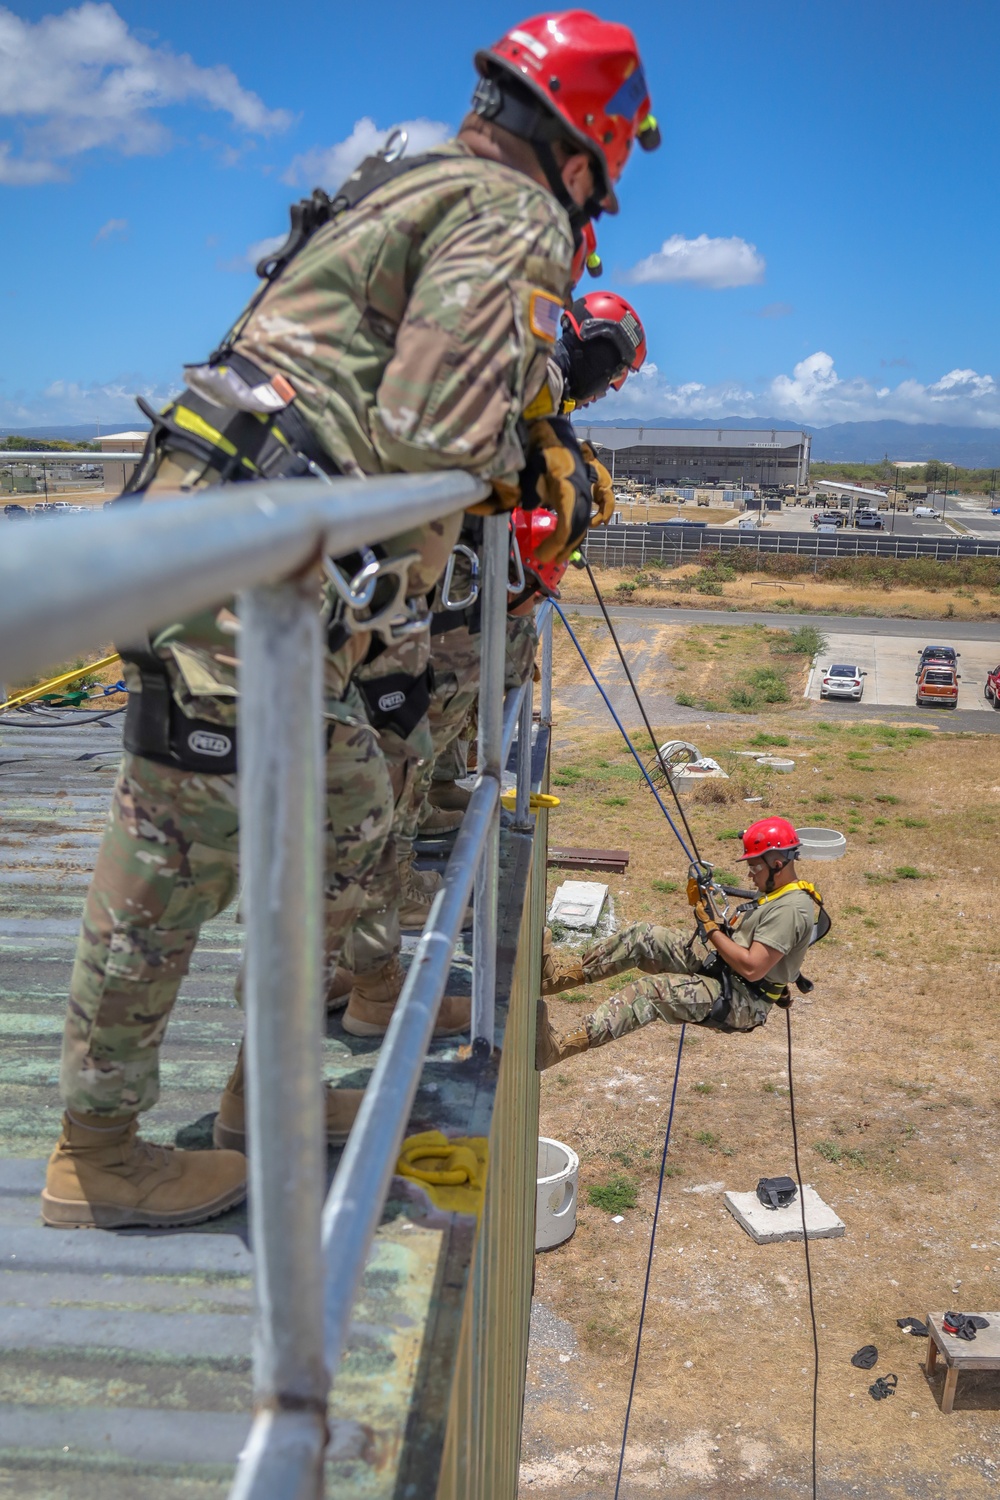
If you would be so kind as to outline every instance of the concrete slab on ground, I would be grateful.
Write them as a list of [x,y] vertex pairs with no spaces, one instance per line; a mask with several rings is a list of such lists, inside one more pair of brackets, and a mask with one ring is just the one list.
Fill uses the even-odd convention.
[[[771,1209],[761,1204],[755,1192],[725,1192],[724,1203],[736,1220],[759,1245],[802,1240],[802,1205],[797,1197],[793,1203],[779,1209]],[[802,1191],[807,1231],[809,1239],[842,1237],[846,1232],[846,1227],[835,1212],[822,1200],[811,1185],[804,1185]]]
[[[835,663],[855,665],[868,672],[862,703],[869,707],[892,705],[913,707],[915,712],[947,716],[949,711],[915,707],[915,671],[922,644],[950,644],[948,628],[936,626],[930,622],[923,640],[918,642],[911,637],[878,636],[823,628],[828,643],[825,651],[817,658],[807,686],[806,697],[820,702],[821,678],[825,669]],[[965,640],[955,642],[959,652],[959,710],[994,712],[983,696],[984,680],[1000,658],[1000,648],[996,642]]]

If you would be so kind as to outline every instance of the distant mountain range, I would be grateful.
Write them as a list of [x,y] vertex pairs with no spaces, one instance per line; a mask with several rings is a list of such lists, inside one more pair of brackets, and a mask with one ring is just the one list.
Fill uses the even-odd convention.
[[[71,442],[88,443],[96,441],[98,436],[96,424],[92,422],[87,424],[75,425],[52,424],[41,426],[0,427],[0,439],[12,436],[20,436],[42,440],[61,440]],[[147,424],[141,421],[128,424],[101,423],[104,435],[116,432],[143,430]]]
[[[884,458],[925,461],[932,458],[970,468],[1000,467],[1000,429],[926,424],[909,424],[897,421],[849,422],[819,428],[797,423],[788,418],[726,416],[713,419],[689,419],[685,420],[617,418],[605,425],[620,427],[640,426],[657,429],[699,428],[706,429],[800,429],[813,435],[812,458],[818,462],[876,462]],[[17,434],[28,438],[57,439],[73,442],[94,442],[97,428],[92,423],[84,425],[58,425],[19,427],[0,427],[0,438]],[[101,424],[105,431],[123,430],[111,424]]]
[[970,468],[1000,467],[1000,429],[929,424],[910,424],[897,421],[849,422],[818,428],[789,419],[768,416],[751,418],[727,416],[714,419],[692,419],[682,420],[617,418],[606,425],[621,427],[642,426],[647,429],[793,429],[812,434],[812,460],[819,462],[878,462],[888,455],[890,460],[928,460],[932,458]]

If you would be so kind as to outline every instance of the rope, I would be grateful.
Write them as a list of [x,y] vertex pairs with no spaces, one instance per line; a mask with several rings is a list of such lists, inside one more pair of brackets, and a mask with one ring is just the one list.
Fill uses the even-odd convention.
[[661,1163],[645,1277],[630,1388],[625,1418],[614,1496],[614,1500],[618,1500],[628,1436],[629,1426],[638,1370],[642,1337],[646,1312],[657,1229],[665,1174],[665,1170],[675,1106],[686,1026],[682,1025],[679,1038],[676,1064]]
[[674,801],[692,849],[698,862],[702,862],[695,838],[689,824],[677,791],[670,776],[669,769],[660,755],[658,738],[654,732],[605,602],[589,561],[585,560],[585,566],[602,613],[646,729]]
[[790,1112],[796,1179],[798,1183],[803,1235],[813,1347],[812,1429],[811,1438],[811,1486],[812,1500],[817,1500],[817,1427],[818,1405],[819,1355],[818,1337],[804,1196],[795,1112],[792,1065],[791,1007],[785,1009],[787,1029],[787,1056]]
[[29,709],[22,710],[26,715],[25,719],[5,718],[0,719],[0,730],[13,729],[31,729],[65,727],[75,727],[91,723],[102,722],[125,712],[127,705],[121,707],[107,710],[98,713],[86,712],[73,719],[63,720],[46,718],[43,712],[29,715]]
[[553,605],[575,646],[586,669],[604,702],[670,827],[678,841],[689,863],[695,863],[695,856],[689,849],[659,794],[610,700],[594,671],[578,639],[558,602],[553,599]]

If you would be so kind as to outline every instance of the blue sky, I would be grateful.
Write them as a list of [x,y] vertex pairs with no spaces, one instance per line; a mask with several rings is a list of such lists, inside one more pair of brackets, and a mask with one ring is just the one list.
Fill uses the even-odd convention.
[[[703,0],[691,6],[608,5],[601,11],[636,30],[665,144],[657,155],[634,154],[620,188],[621,215],[598,226],[608,285],[631,297],[648,327],[651,367],[605,408],[609,416],[771,415],[818,424],[883,417],[1000,426],[997,285],[999,131],[994,97],[1000,6],[975,0]],[[159,400],[177,386],[182,364],[209,352],[253,288],[250,248],[283,231],[289,200],[351,165],[358,148],[398,121],[417,121],[416,139],[435,140],[462,118],[473,82],[472,51],[523,17],[507,4],[488,3],[264,4],[257,0],[126,0],[65,8],[22,2],[0,9],[0,192],[3,202],[0,427],[90,421],[131,425],[133,391]]]

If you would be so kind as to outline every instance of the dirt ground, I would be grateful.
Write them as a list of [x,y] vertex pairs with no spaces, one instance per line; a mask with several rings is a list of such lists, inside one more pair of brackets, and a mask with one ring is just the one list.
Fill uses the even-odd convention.
[[[805,571],[798,577],[777,580],[764,574],[744,574],[732,581],[714,581],[710,589],[700,590],[690,582],[703,572],[699,564],[686,564],[682,567],[665,569],[593,569],[608,602],[679,607],[766,611],[785,610],[795,613],[934,619],[980,620],[1000,618],[1000,601],[992,591],[958,587],[935,590],[903,587],[865,587],[841,583],[827,583]],[[562,596],[568,603],[593,603],[594,593],[586,572],[569,569],[560,587]]]
[[[1000,1134],[997,906],[994,858],[1000,815],[1000,773],[988,738],[881,725],[824,723],[808,712],[699,730],[698,747],[737,767],[737,748],[776,749],[796,762],[791,774],[748,772],[701,788],[688,813],[703,856],[725,867],[739,829],[765,808],[846,833],[849,847],[841,862],[801,867],[828,900],[835,928],[807,965],[816,993],[796,1000],[791,1016],[795,1089],[803,1175],[846,1222],[845,1238],[811,1242],[820,1345],[819,1464],[820,1496],[995,1497],[1000,1473],[1000,1374],[963,1375],[953,1415],[939,1412],[940,1375],[931,1384],[920,1369],[927,1342],[901,1333],[895,1319],[935,1311],[995,1311],[1000,1250],[995,1163]],[[722,1189],[752,1190],[760,1177],[793,1172],[784,1014],[775,1010],[767,1027],[742,1037],[688,1029],[621,1494],[761,1500],[807,1493],[812,1354],[802,1243],[757,1247],[723,1207]],[[520,1496],[579,1500],[613,1493],[679,1030],[659,1023],[543,1075],[541,1129],[580,1153],[581,1188],[577,1230],[567,1245],[537,1257],[535,1318],[526,1407]],[[689,927],[682,856],[638,774],[612,734],[583,734],[557,722],[553,788],[565,799],[549,825],[552,842],[629,848],[626,874],[550,871],[550,895],[564,877],[607,882],[619,925],[647,919]],[[617,1176],[637,1185],[637,1206],[616,1223],[587,1194]],[[568,1025],[620,980],[550,1002],[558,1025]],[[896,1372],[896,1396],[876,1404],[867,1393],[873,1378]],[[872,1373],[852,1368],[849,1357],[867,1342],[880,1350]]]

